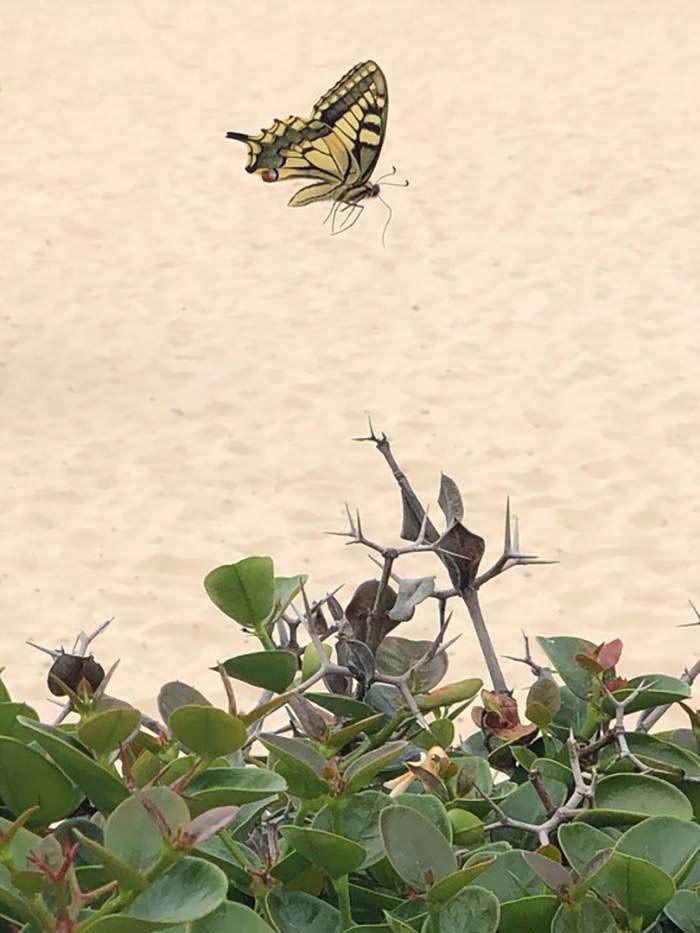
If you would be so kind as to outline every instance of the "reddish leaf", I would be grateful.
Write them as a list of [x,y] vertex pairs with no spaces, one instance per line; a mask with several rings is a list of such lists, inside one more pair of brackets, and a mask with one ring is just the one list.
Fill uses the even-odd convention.
[[598,650],[598,662],[603,670],[608,670],[615,667],[621,655],[623,644],[619,638],[603,644]]

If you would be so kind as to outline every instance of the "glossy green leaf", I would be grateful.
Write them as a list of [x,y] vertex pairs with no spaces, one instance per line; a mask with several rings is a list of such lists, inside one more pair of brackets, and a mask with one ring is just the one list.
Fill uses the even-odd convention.
[[422,711],[429,711],[442,706],[448,706],[458,703],[471,702],[483,686],[483,681],[476,678],[463,680],[438,687],[417,697],[417,704]]
[[583,811],[577,819],[596,825],[604,826],[617,825],[630,825],[652,816],[671,816],[685,821],[693,819],[693,811],[689,800],[682,792],[668,782],[654,776],[634,773],[636,774],[615,774],[604,777],[597,784],[596,791],[595,808]]
[[403,793],[395,800],[402,806],[411,808],[426,819],[443,834],[448,841],[452,841],[452,824],[445,806],[438,798],[431,794],[425,793]]
[[526,895],[537,895],[546,893],[544,884],[524,860],[522,850],[512,850],[497,856],[496,860],[481,873],[478,878],[479,885],[493,892],[501,903],[518,899]]
[[[503,799],[500,804],[506,815],[514,819],[536,824],[542,823],[548,818],[543,804],[531,782],[527,781]],[[548,778],[543,778],[543,784],[555,806],[561,806],[565,801],[568,795],[567,787],[559,781]]]
[[379,826],[379,819],[382,811],[393,804],[393,800],[386,794],[377,791],[369,790],[354,795],[347,801],[347,805],[338,809],[334,823],[330,807],[323,807],[317,814],[313,822],[313,828],[329,831],[334,831],[346,838],[361,844],[367,850],[367,856],[359,869],[363,870],[384,856],[384,845]]
[[344,773],[344,778],[346,782],[346,793],[354,793],[362,789],[368,784],[403,751],[408,747],[408,743],[404,741],[393,741],[362,755],[352,763]]
[[[24,826],[16,828],[11,840],[7,846],[7,851],[5,857],[9,866],[14,870],[25,867],[26,858],[30,851],[36,848],[42,838],[29,830]],[[15,825],[13,821],[0,817],[0,834],[6,837]],[[0,859],[0,864],[4,863]]]
[[9,701],[0,703],[0,736],[5,736],[17,739],[27,744],[34,737],[19,720],[18,722],[18,717],[23,717],[36,721],[40,718],[34,709],[25,703],[14,703]]
[[251,766],[240,768],[209,768],[193,779],[187,786],[188,805],[193,818],[212,807],[231,805],[241,805],[261,800],[285,792],[287,785],[282,777],[266,768]]
[[338,729],[333,731],[329,738],[325,740],[324,747],[330,751],[337,751],[343,747],[358,736],[364,733],[370,735],[376,732],[383,724],[386,720],[383,714],[379,713],[365,719],[352,722]]
[[308,743],[299,739],[269,734],[261,734],[260,740],[282,765],[279,771],[286,779],[291,793],[303,799],[312,799],[328,791],[328,782],[320,776],[326,760]]
[[294,599],[298,596],[308,579],[308,575],[303,574],[287,577],[275,576],[273,581],[275,618],[279,618],[286,610]]
[[288,825],[281,828],[281,833],[297,851],[328,876],[335,879],[357,870],[367,859],[367,850],[357,843],[334,833],[307,827],[297,827]]
[[593,826],[578,822],[564,824],[559,827],[558,834],[559,844],[571,867],[580,875],[595,856],[600,852],[611,847],[612,841],[610,836]]
[[[0,796],[9,810],[16,816],[31,807],[38,806],[28,822],[34,825],[48,824],[67,816],[76,808],[83,798],[83,794],[55,764],[31,747],[18,740],[0,735]],[[22,720],[26,724],[31,720]]]
[[686,821],[671,817],[660,816],[648,818],[627,830],[615,845],[615,851],[644,859],[662,869],[675,879],[682,877],[689,864],[700,849],[700,827],[697,823]]
[[186,829],[190,823],[190,813],[184,800],[168,787],[152,787],[141,792],[140,798],[130,797],[119,805],[108,818],[104,832],[104,845],[110,852],[140,872],[145,874],[157,863],[163,849],[163,835],[155,820],[141,803],[142,798],[156,809],[173,836],[179,829]]
[[350,697],[334,694],[315,692],[308,692],[304,694],[307,699],[327,710],[342,719],[353,720],[365,719],[377,713],[375,708],[368,704]]
[[297,931],[305,933],[339,933],[340,917],[338,910],[326,902],[303,892],[288,891],[283,888],[272,889],[267,898],[267,906],[272,919],[280,931]]
[[216,866],[200,858],[187,857],[176,863],[166,874],[155,879],[146,890],[139,893],[124,912],[124,916],[156,926],[190,923],[211,913],[224,902],[229,883],[224,873]]
[[559,907],[559,900],[556,896],[549,894],[543,894],[530,897],[523,897],[501,903],[500,924],[498,928],[499,933],[524,933],[524,931],[549,931],[552,922]]
[[588,640],[570,636],[563,636],[547,638],[538,636],[536,640],[564,682],[575,695],[585,700],[589,697],[592,687],[591,675],[584,670],[575,660],[576,654],[584,654],[595,649],[595,645]]
[[[314,645],[311,643],[306,646],[302,655],[301,676],[301,681],[304,682],[317,673],[321,667],[321,661],[320,656]],[[327,659],[330,659],[332,654],[332,645],[323,644],[323,650]]]
[[[292,651],[281,650],[263,651],[235,656],[223,662],[223,667],[229,676],[254,686],[277,693],[282,693],[293,681],[298,669],[297,657]],[[215,666],[212,670],[218,670]]]
[[684,933],[700,933],[700,895],[687,890],[677,892],[674,896],[664,907],[664,914]]
[[[655,736],[642,733],[630,732],[627,736],[627,742],[631,752],[647,765],[655,770],[662,771],[680,772],[684,776],[695,778],[700,778],[700,757],[689,750],[659,739]],[[604,769],[614,762],[617,755],[617,750],[615,746],[609,746],[602,751],[599,760],[600,769]]]
[[631,917],[643,917],[645,925],[650,923],[675,894],[675,884],[669,874],[647,861],[615,852],[593,881],[592,887],[600,897],[605,899],[612,894],[621,904]]
[[453,809],[449,811],[449,819],[452,826],[454,844],[460,846],[465,846],[470,847],[482,841],[484,833],[484,822],[468,811],[457,809]]
[[168,724],[175,737],[188,748],[200,755],[211,757],[230,754],[243,746],[247,737],[247,730],[241,719],[225,711],[210,706],[186,705],[177,708],[170,717]]
[[210,598],[219,609],[242,626],[254,628],[264,622],[271,613],[274,602],[274,586],[273,563],[270,557],[250,557],[233,564],[220,566],[211,571],[206,577],[204,583],[206,591]]
[[100,843],[84,834],[79,829],[74,829],[73,834],[75,838],[96,860],[110,878],[116,880],[122,889],[136,891],[145,890],[148,886],[148,879],[131,865],[113,853]]
[[195,921],[186,928],[179,927],[164,931],[162,933],[233,933],[276,933],[276,931],[251,908],[243,904],[224,901],[218,908],[201,919]]
[[141,715],[137,709],[124,707],[104,710],[82,720],[77,729],[77,737],[83,744],[92,749],[99,755],[104,755],[116,749],[131,736],[140,725]]
[[87,753],[81,751],[65,739],[58,736],[53,728],[44,724],[21,718],[21,722],[34,734],[37,740],[59,766],[84,793],[97,809],[106,814],[110,812],[123,800],[129,796],[129,791],[115,773],[94,761]]
[[499,902],[493,893],[480,886],[474,885],[463,889],[440,910],[439,918],[440,922],[440,933],[494,933],[498,930],[501,913]]
[[561,700],[560,689],[550,672],[543,671],[529,690],[526,701],[525,717],[541,728],[547,728],[561,707]]
[[[691,687],[684,681],[672,676],[660,674],[647,674],[642,676],[631,678],[627,687],[614,691],[614,697],[618,700],[625,700],[642,682],[652,685],[640,693],[626,708],[626,713],[633,713],[687,699],[692,695]],[[606,697],[603,702],[603,707],[610,715],[614,715],[614,708],[610,699]]]
[[457,871],[458,864],[451,846],[440,831],[422,816],[409,807],[397,805],[383,811],[380,817],[380,827],[387,855],[393,867],[403,880],[417,891],[421,891],[442,878]]
[[557,911],[551,925],[551,933],[618,933],[618,928],[611,913],[605,905],[593,895],[587,895],[580,905],[570,906],[562,903]]
[[164,722],[168,722],[173,712],[179,707],[192,705],[203,706],[211,706],[211,702],[195,688],[181,681],[172,681],[162,685],[157,698],[158,708]]

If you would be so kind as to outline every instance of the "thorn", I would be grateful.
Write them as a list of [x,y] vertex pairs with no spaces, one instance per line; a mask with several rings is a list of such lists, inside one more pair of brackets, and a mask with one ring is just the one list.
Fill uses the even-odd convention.
[[504,556],[510,556],[512,548],[511,531],[510,496],[507,496],[505,524]]

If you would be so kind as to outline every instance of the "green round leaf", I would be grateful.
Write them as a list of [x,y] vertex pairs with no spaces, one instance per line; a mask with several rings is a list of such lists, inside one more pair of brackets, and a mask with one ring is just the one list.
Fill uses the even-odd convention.
[[[348,801],[348,805],[339,810],[336,815],[335,831],[344,837],[361,844],[367,850],[367,856],[360,868],[363,870],[384,856],[384,844],[379,828],[379,818],[382,811],[393,804],[393,800],[386,794],[370,790],[352,796]],[[333,830],[332,815],[330,807],[324,807],[317,814],[313,822],[313,828],[329,831]]]
[[[79,804],[83,798],[83,794],[56,765],[34,749],[15,739],[0,736],[0,795],[6,807],[16,816],[31,807],[38,806],[38,810],[33,813],[29,821],[33,825],[49,824],[69,815]],[[31,720],[23,720],[26,724]]]
[[304,933],[338,933],[340,918],[338,910],[328,903],[306,893],[277,888],[272,890],[267,897],[267,905],[271,918],[280,930],[289,931],[304,931]]
[[56,734],[52,727],[21,718],[21,722],[35,735],[36,739],[60,767],[82,790],[95,807],[103,813],[109,813],[123,800],[129,796],[129,791],[115,773],[94,761],[87,753],[80,750]]
[[77,736],[81,742],[92,749],[99,755],[104,755],[118,748],[139,726],[142,717],[138,710],[131,708],[114,708],[93,715],[81,722],[77,729]]
[[[142,873],[146,873],[158,860],[163,849],[163,835],[158,825],[137,797],[129,797],[116,808],[106,822],[104,833],[104,845],[110,852]],[[190,815],[187,805],[181,797],[168,787],[152,787],[141,792],[141,796],[159,812],[172,834],[190,825]]]
[[649,818],[628,829],[615,845],[615,850],[620,853],[645,859],[663,870],[676,879],[682,876],[691,861],[700,849],[700,827],[697,823],[685,821],[671,817],[659,816]]
[[490,864],[478,877],[478,882],[480,886],[489,890],[496,896],[501,903],[521,898],[526,890],[530,895],[546,893],[544,884],[533,870],[528,866],[523,857],[523,852],[519,850],[511,850],[498,855],[495,861]]
[[312,745],[299,739],[269,734],[261,734],[260,741],[277,759],[276,769],[284,776],[292,794],[303,799],[312,799],[328,792],[328,783],[321,776],[325,761]]
[[[498,900],[493,893],[480,886],[471,886],[463,889],[441,909],[439,916],[440,924],[440,933],[465,933],[465,931],[478,931],[478,933],[495,933],[499,928],[499,923],[501,916],[501,907]],[[522,929],[534,930],[545,929],[537,927],[523,927]]]
[[537,641],[569,689],[577,696],[584,700],[588,699],[592,689],[592,679],[590,674],[581,667],[575,659],[577,654],[587,654],[594,651],[596,647],[592,642],[581,638],[565,636],[547,638],[538,636]]
[[352,763],[344,773],[344,778],[346,782],[346,793],[354,793],[367,785],[390,763],[404,750],[408,747],[408,743],[404,741],[397,741],[388,743],[362,755]]
[[681,820],[687,821],[693,819],[693,810],[690,802],[684,793],[663,779],[644,774],[612,774],[601,779],[596,788],[595,808],[584,811],[576,818],[593,825],[606,826],[633,824],[655,815],[676,817]]
[[367,850],[357,843],[336,834],[321,830],[291,826],[285,826],[280,830],[283,835],[299,853],[331,878],[336,879],[357,870],[366,860]]
[[191,933],[230,933],[234,930],[238,933],[276,933],[271,926],[260,917],[254,910],[242,904],[225,901],[221,906],[205,917],[194,922],[191,927]]
[[175,709],[188,705],[209,706],[213,705],[195,688],[181,681],[171,681],[163,685],[160,690],[157,701],[159,710],[164,722],[167,723]]
[[177,708],[171,715],[168,724],[175,737],[188,748],[200,755],[212,757],[229,754],[241,748],[246,741],[247,733],[245,725],[238,717],[219,709],[208,706],[188,705]]
[[277,693],[282,693],[292,682],[297,672],[297,657],[293,652],[285,650],[276,650],[272,651],[262,651],[233,657],[223,663],[224,669],[229,676],[254,686]]
[[592,895],[587,895],[580,905],[573,908],[563,903],[559,908],[552,922],[551,933],[618,933],[619,929],[606,905]]
[[210,863],[198,858],[186,857],[177,863],[165,874],[155,879],[147,889],[137,895],[123,914],[128,917],[155,925],[191,923],[213,912],[225,899],[228,887],[228,881],[223,871]]
[[254,628],[264,622],[271,613],[274,602],[274,586],[273,563],[270,557],[250,557],[233,564],[221,566],[211,571],[205,578],[204,585],[207,593],[216,606],[227,615],[245,627]]
[[549,931],[553,919],[559,906],[559,901],[556,896],[547,894],[524,897],[501,903],[500,924],[498,928],[499,933],[522,933],[526,931]]
[[279,775],[266,768],[251,766],[240,768],[209,768],[193,779],[187,786],[188,804],[192,818],[214,807],[230,805],[241,805],[261,800],[285,792],[287,788],[285,780]]
[[383,811],[380,817],[380,827],[387,855],[393,867],[405,882],[418,891],[422,891],[442,878],[457,871],[458,864],[451,846],[440,831],[427,820],[409,807],[397,805]]
[[33,708],[24,703],[15,703],[7,701],[0,704],[0,736],[6,736],[20,740],[26,744],[35,737],[18,721],[18,717],[23,717],[38,721],[39,717]]
[[671,921],[685,933],[700,933],[700,896],[692,891],[684,890],[677,892],[674,896],[664,907],[664,912]]

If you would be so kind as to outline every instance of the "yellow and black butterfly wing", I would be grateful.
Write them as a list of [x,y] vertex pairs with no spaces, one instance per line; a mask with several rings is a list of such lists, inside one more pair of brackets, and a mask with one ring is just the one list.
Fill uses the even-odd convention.
[[311,120],[320,122],[333,128],[341,137],[350,150],[359,170],[359,177],[353,183],[367,183],[379,158],[386,131],[388,111],[388,93],[386,79],[379,66],[373,61],[366,61],[355,66],[345,75],[315,104]]
[[253,135],[230,132],[226,136],[244,142],[248,148],[247,172],[260,174],[264,181],[295,179],[315,179],[317,183],[302,188],[289,201],[290,206],[299,206],[325,199],[342,200],[351,191],[353,197],[361,196],[379,156],[385,133],[388,100],[384,75],[374,61],[356,65],[318,101],[309,120],[291,116],[275,120],[271,127]]

